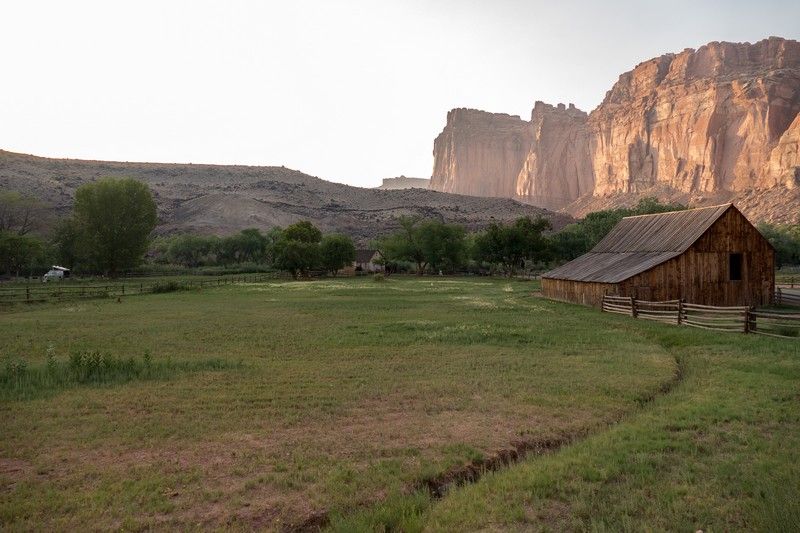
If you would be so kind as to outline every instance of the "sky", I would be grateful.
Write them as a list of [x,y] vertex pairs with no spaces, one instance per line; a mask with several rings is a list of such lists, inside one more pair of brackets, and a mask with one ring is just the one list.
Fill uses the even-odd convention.
[[367,187],[378,186],[383,178],[399,176],[431,177],[433,140],[444,126],[448,109],[468,107],[529,117],[535,101],[571,103],[587,111],[596,107],[621,73],[650,58],[715,41],[754,42],[770,36],[800,39],[800,1],[637,1],[405,0],[161,1],[3,0],[0,16],[0,149],[51,157],[156,162],[282,165],[333,181]]

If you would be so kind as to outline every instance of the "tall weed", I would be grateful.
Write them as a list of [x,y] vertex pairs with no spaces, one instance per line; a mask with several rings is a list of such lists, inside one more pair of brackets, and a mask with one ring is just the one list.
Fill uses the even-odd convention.
[[174,361],[169,358],[155,360],[148,349],[141,358],[121,358],[96,350],[78,350],[71,352],[66,361],[61,361],[56,358],[49,346],[45,365],[28,366],[25,360],[9,360],[0,374],[0,400],[21,400],[37,398],[64,389],[87,385],[92,386],[121,384],[135,380],[157,380],[168,379],[180,372],[212,370],[221,370],[241,366],[241,363],[235,364],[219,359],[207,359],[195,361]]

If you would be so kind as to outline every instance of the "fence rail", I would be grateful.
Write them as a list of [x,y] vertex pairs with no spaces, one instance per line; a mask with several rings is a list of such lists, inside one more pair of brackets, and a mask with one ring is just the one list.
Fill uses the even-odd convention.
[[634,316],[634,299],[629,297],[608,296],[604,297],[602,305],[603,311],[628,315],[630,316]]
[[796,306],[800,307],[800,290],[795,289],[795,290],[779,287],[777,287],[775,293],[775,303],[779,305]]
[[688,303],[678,300],[656,302],[635,299],[631,297],[624,297],[608,295],[603,297],[602,311],[625,315],[664,323],[717,331],[730,332],[753,333],[776,337],[800,338],[800,312],[795,313],[775,310],[759,310],[744,306],[736,307],[720,307]]
[[84,284],[80,283],[71,284],[55,282],[14,287],[0,287],[0,304],[30,303],[124,296],[157,292],[164,290],[165,286],[173,284],[182,289],[213,287],[236,283],[259,282],[276,278],[275,274],[243,274],[238,275],[206,279],[165,280],[146,282],[133,282],[129,280],[101,284],[91,283]]

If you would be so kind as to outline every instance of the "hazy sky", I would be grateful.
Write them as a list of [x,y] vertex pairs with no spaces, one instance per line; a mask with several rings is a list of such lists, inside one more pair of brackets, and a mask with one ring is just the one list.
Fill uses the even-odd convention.
[[448,109],[465,106],[529,117],[534,101],[573,103],[589,112],[622,72],[651,57],[718,40],[754,42],[771,35],[800,39],[800,1],[719,1],[597,2],[491,0],[321,1],[51,1],[3,0],[0,22],[0,148],[44,156],[139,161],[283,165],[328,179],[363,186],[376,186],[384,176],[430,177],[433,140],[443,127]]

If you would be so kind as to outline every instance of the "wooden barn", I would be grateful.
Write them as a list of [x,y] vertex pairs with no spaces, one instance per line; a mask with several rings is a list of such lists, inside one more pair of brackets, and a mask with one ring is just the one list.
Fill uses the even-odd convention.
[[619,295],[643,300],[658,301],[681,299],[690,303],[720,306],[763,305],[771,303],[774,292],[774,248],[734,205],[724,205],[649,215],[626,217],[588,253],[543,275],[542,288],[544,295],[550,298],[600,307],[604,295]]

